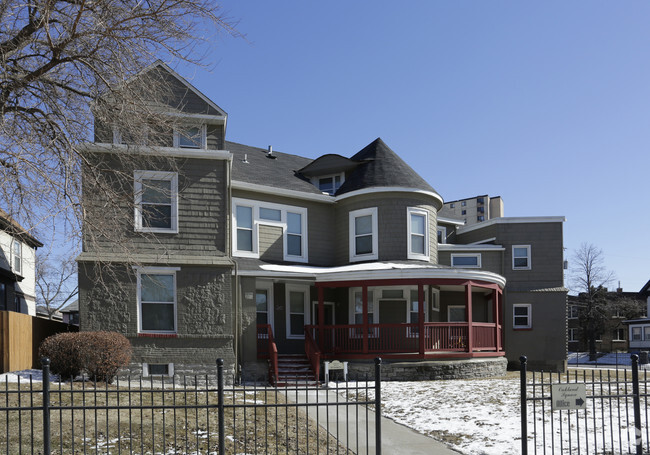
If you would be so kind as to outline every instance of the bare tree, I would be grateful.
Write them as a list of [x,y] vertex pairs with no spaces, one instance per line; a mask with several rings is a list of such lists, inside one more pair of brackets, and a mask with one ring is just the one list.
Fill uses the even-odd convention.
[[77,274],[77,265],[74,259],[74,255],[55,256],[50,252],[41,254],[37,253],[36,274],[36,303],[47,311],[50,320],[55,313],[74,301],[78,293]]
[[588,344],[591,359],[596,359],[596,340],[604,328],[610,311],[607,307],[606,287],[614,278],[614,273],[608,270],[604,264],[604,255],[601,249],[592,244],[582,243],[578,249],[573,252],[570,282],[572,290],[579,292],[578,297],[580,306],[579,313],[579,320]]
[[[78,234],[86,212],[80,197],[82,167],[91,168],[83,177],[92,179],[100,174],[92,169],[96,165],[84,156],[82,144],[92,139],[94,125],[115,126],[136,143],[147,135],[151,137],[159,130],[166,130],[176,119],[160,110],[160,102],[169,106],[174,100],[160,100],[170,82],[154,71],[134,84],[132,76],[158,58],[171,63],[186,62],[202,64],[216,33],[238,34],[213,0],[146,0],[134,2],[119,0],[0,0],[0,204],[28,230],[50,228],[56,223],[65,222],[69,230]],[[109,194],[108,199],[117,198],[118,194]],[[104,182],[97,182],[104,189],[108,189]]]

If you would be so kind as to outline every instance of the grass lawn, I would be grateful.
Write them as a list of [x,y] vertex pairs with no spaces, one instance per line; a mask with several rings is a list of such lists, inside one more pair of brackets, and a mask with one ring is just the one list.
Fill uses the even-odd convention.
[[[130,384],[132,389],[118,382],[112,385],[75,382],[63,384],[53,384],[50,394],[51,416],[51,448],[53,453],[71,454],[82,453],[199,454],[218,453],[218,417],[216,389],[203,386],[185,388],[168,384],[163,388]],[[305,414],[304,408],[275,406],[286,404],[284,396],[275,389],[257,388],[258,389],[227,388],[224,402],[226,454],[281,453],[346,453],[346,448],[338,445],[337,441]],[[34,383],[32,393],[28,384],[0,383],[0,408],[32,407],[37,409],[0,411],[0,453],[33,453],[42,453],[43,441],[43,411],[37,408],[43,404],[42,383]],[[234,408],[227,405],[250,405]]]

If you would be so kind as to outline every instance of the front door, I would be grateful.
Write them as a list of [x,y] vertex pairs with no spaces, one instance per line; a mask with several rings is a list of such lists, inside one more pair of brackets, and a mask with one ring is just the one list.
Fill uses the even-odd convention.
[[[335,317],[334,302],[324,302],[324,326],[334,326],[335,322]],[[334,345],[335,335],[335,328],[333,327],[326,330],[324,336],[326,344],[320,348],[329,351],[331,351]],[[318,327],[319,319],[318,302],[314,301],[312,304],[312,324]],[[317,328],[315,333],[318,333]]]
[[379,324],[390,324],[407,323],[407,308],[405,300],[389,300],[383,299],[379,301]]

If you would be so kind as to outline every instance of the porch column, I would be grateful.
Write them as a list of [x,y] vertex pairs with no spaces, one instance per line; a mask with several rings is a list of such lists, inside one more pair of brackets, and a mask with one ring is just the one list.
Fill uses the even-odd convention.
[[418,286],[418,318],[419,328],[418,332],[419,336],[419,353],[423,358],[425,351],[425,327],[424,296],[424,286],[420,283]]
[[368,341],[369,324],[368,321],[368,290],[365,284],[362,287],[362,293],[363,325],[363,343],[362,347],[363,349],[363,353],[368,353],[369,348]]
[[472,312],[472,286],[471,281],[466,284],[466,305],[468,328],[468,340],[467,352],[472,353],[473,351],[473,335]]
[[325,315],[324,306],[324,291],[323,287],[318,286],[318,334],[319,332],[318,339],[318,345],[321,351],[323,351],[325,347],[324,339],[324,313]]
[[495,327],[496,333],[496,344],[497,352],[501,351],[502,347],[501,346],[501,335],[502,331],[500,325],[501,327],[501,320],[502,294],[501,290],[497,288],[495,291],[495,315],[496,329]]

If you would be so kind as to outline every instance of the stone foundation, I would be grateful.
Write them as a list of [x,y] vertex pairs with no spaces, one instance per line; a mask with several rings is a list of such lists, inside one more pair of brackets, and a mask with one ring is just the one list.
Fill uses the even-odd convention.
[[[508,361],[503,357],[497,358],[466,359],[425,361],[397,361],[383,360],[381,370],[382,380],[389,381],[447,380],[452,379],[470,379],[502,376],[506,374]],[[367,374],[369,379],[374,377],[375,366],[374,361],[353,361],[348,363],[350,381]]]

